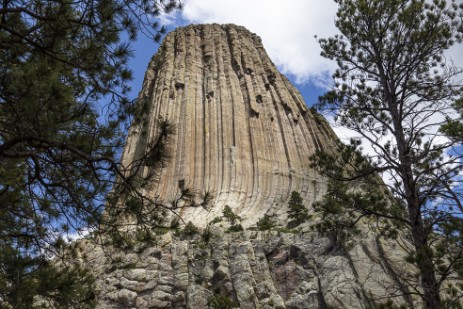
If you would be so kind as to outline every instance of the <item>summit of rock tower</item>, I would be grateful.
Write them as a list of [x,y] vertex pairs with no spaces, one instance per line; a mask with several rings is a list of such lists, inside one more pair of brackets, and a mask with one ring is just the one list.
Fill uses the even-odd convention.
[[308,207],[323,195],[326,189],[326,181],[309,164],[309,157],[317,149],[328,150],[336,137],[327,122],[320,115],[308,108],[299,92],[284,75],[279,72],[265,51],[260,38],[243,27],[234,25],[207,24],[182,27],[168,34],[149,64],[138,100],[143,106],[143,120],[132,125],[123,155],[123,162],[127,163],[137,159],[154,137],[158,121],[163,118],[176,126],[176,132],[170,143],[172,154],[158,179],[149,185],[146,191],[149,196],[165,201],[171,200],[179,191],[178,183],[182,182],[194,192],[211,192],[213,197],[210,209],[194,208],[183,208],[181,215],[199,226],[221,214],[226,205],[242,218],[244,227],[255,224],[256,220],[266,214],[282,222],[286,221],[286,205],[292,191],[298,191]]

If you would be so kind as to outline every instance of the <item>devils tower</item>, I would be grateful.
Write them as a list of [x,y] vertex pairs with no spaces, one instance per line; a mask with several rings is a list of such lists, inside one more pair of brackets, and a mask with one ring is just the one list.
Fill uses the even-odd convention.
[[139,100],[144,106],[143,121],[132,126],[122,160],[127,163],[137,159],[147,146],[160,118],[176,125],[177,133],[170,144],[173,158],[164,169],[161,176],[146,191],[153,196],[167,201],[177,194],[179,180],[196,192],[208,191],[213,194],[212,208],[208,213],[201,209],[186,209],[183,214],[199,226],[221,213],[226,204],[249,225],[264,214],[273,215],[283,219],[285,215],[283,208],[292,191],[300,192],[308,205],[323,195],[325,188],[324,180],[309,165],[309,157],[316,149],[328,150],[335,136],[324,119],[310,110],[297,90],[276,68],[268,56],[258,36],[239,26],[214,24],[190,26],[178,29],[167,36],[148,67]]
[[[399,277],[411,275],[410,265],[405,263],[406,252],[367,229],[341,247],[332,239],[314,232],[310,227],[316,216],[296,228],[286,228],[288,199],[292,191],[300,192],[310,213],[314,202],[326,193],[326,180],[310,167],[309,156],[317,150],[329,151],[336,137],[324,118],[308,109],[300,94],[283,75],[278,72],[266,53],[259,37],[238,25],[191,25],[178,29],[167,36],[149,65],[138,101],[141,113],[140,119],[131,126],[123,156],[123,163],[127,166],[142,155],[155,138],[159,120],[166,120],[176,125],[176,131],[170,143],[171,157],[154,180],[142,189],[153,199],[167,201],[178,192],[179,186],[187,186],[197,192],[210,191],[214,197],[207,210],[200,208],[184,208],[180,214],[183,219],[199,226],[199,230],[187,232],[184,226],[168,231],[154,227],[150,242],[141,242],[138,234],[128,234],[129,247],[98,245],[86,238],[78,242],[76,252],[96,277],[95,294],[99,308],[159,308],[192,309],[215,308],[271,309],[375,308],[390,299],[394,304],[413,307],[413,297],[400,282]],[[213,219],[220,217],[226,205],[241,218],[244,231],[230,231],[228,222]],[[272,217],[274,228],[262,231],[256,229],[256,222],[265,215]]]

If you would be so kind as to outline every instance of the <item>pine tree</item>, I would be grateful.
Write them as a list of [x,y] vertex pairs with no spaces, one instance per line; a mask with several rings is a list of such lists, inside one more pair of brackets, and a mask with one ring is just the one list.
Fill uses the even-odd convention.
[[[339,143],[336,148],[337,155],[319,152],[313,157],[315,166],[331,180],[327,197],[317,206],[324,219],[321,226],[324,231],[331,229],[350,228],[361,222],[377,222],[383,235],[408,237],[414,252],[406,259],[418,268],[419,282],[404,282],[413,292],[420,295],[426,308],[443,308],[444,302],[442,290],[447,279],[462,278],[463,270],[462,215],[460,174],[462,167],[461,137],[461,119],[455,119],[456,109],[461,103],[462,89],[460,81],[462,69],[455,67],[445,53],[452,45],[462,41],[462,27],[463,4],[438,0],[432,2],[423,0],[336,0],[339,5],[336,24],[342,35],[319,40],[323,56],[338,62],[338,68],[333,76],[335,88],[320,99],[319,109],[333,114],[336,122],[356,132],[362,139],[353,139],[349,145]],[[456,307],[462,295],[460,288],[447,295],[452,307]],[[361,153],[362,140],[369,143],[374,153],[365,158]],[[389,175],[385,182],[378,178],[380,174]],[[442,132],[454,138],[446,138]]]
[[241,217],[233,212],[230,206],[226,205],[223,210],[223,217],[232,225],[236,225],[234,224],[238,221],[241,221]]
[[258,230],[260,231],[264,231],[273,229],[275,227],[275,223],[273,222],[272,217],[266,214],[264,214],[264,216],[257,221],[256,224]]
[[303,203],[303,199],[302,198],[298,192],[293,191],[291,194],[290,199],[288,203],[288,218],[293,220],[287,225],[299,225],[303,223],[307,220],[309,219],[308,210],[304,205]]
[[[0,5],[0,241],[0,285],[14,288],[2,288],[1,302],[7,301],[14,307],[32,307],[30,294],[41,289],[29,289],[29,285],[39,280],[38,276],[49,273],[50,266],[44,266],[48,258],[59,253],[60,244],[68,233],[111,227],[118,222],[102,222],[103,204],[106,212],[117,211],[141,212],[141,208],[116,207],[118,200],[106,198],[110,188],[117,195],[140,197],[140,187],[145,180],[140,173],[133,173],[129,176],[124,172],[128,168],[118,162],[126,126],[142,107],[142,103],[131,100],[128,95],[132,72],[127,66],[130,55],[130,44],[135,38],[140,27],[158,41],[164,29],[152,24],[152,17],[163,11],[169,11],[179,6],[176,1],[95,0],[75,1],[7,0]],[[172,125],[164,123],[159,126],[158,135],[138,161],[131,163],[131,170],[140,170],[144,167],[157,167],[164,162],[167,139],[172,130]],[[13,280],[13,274],[20,274],[22,280]],[[21,268],[25,261],[31,264]],[[60,308],[65,306],[62,298]]]

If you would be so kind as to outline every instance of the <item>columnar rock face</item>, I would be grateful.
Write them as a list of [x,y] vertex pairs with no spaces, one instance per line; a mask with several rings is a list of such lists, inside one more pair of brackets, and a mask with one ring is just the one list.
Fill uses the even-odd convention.
[[373,235],[363,234],[343,248],[336,248],[330,240],[311,232],[284,233],[276,231],[248,231],[228,233],[216,225],[211,232],[211,236],[207,241],[199,234],[192,236],[174,236],[170,232],[156,238],[154,244],[138,243],[130,251],[96,246],[90,241],[81,241],[78,246],[84,259],[97,279],[95,289],[98,303],[97,308],[108,309],[134,308],[141,309],[206,309],[210,308],[273,309],[365,309],[376,308],[390,300],[398,307],[402,304],[406,308],[422,308],[417,300],[397,279],[413,275],[409,264],[404,262],[406,254],[397,244],[378,239]]
[[[328,308],[357,309],[377,308],[388,300],[408,308],[422,308],[400,279],[414,277],[413,267],[405,262],[407,244],[384,241],[367,227],[355,238],[341,244],[311,231],[309,222],[292,229],[286,229],[286,202],[292,190],[300,192],[308,207],[326,191],[326,182],[309,165],[309,156],[317,149],[328,151],[335,137],[325,120],[307,108],[300,95],[285,77],[278,72],[268,57],[259,38],[242,27],[231,25],[200,25],[181,28],[168,35],[150,64],[140,96],[142,119],[132,126],[123,157],[126,164],[141,156],[155,137],[158,120],[165,119],[177,125],[177,131],[171,143],[172,157],[158,178],[145,189],[147,194],[167,201],[177,194],[179,182],[197,191],[211,191],[215,196],[209,212],[201,209],[185,208],[183,218],[206,227],[195,233],[184,229],[171,231],[153,228],[151,242],[141,241],[145,234],[127,233],[128,247],[98,246],[88,238],[75,243],[85,265],[91,269],[96,278],[95,293],[99,308],[165,308],[186,309],[221,308],[266,309],[324,309]],[[220,216],[226,204],[243,218],[244,231],[230,232],[227,223],[212,221],[213,217]],[[273,215],[276,225],[271,231],[257,231],[250,227],[265,214]]]
[[324,194],[326,183],[309,165],[309,157],[317,149],[328,149],[335,138],[329,126],[323,118],[307,108],[300,94],[284,76],[279,73],[265,51],[260,38],[243,27],[213,24],[209,25],[194,25],[178,29],[167,36],[149,65],[139,99],[143,105],[143,121],[132,126],[123,156],[124,162],[130,162],[142,153],[153,137],[159,119],[167,120],[176,125],[177,132],[171,143],[172,159],[164,169],[160,178],[147,189],[148,193],[166,200],[172,199],[178,192],[179,181],[197,192],[210,191],[216,199],[211,202],[214,206],[210,212],[199,209],[186,209],[189,219],[200,225],[221,213],[224,206],[228,205],[244,219],[245,225],[249,225],[264,214],[276,215],[283,220],[285,216],[284,206],[292,191],[299,191],[308,205]]

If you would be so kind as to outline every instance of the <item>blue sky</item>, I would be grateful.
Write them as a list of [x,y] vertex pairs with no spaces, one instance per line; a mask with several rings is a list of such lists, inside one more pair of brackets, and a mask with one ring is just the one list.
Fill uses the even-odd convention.
[[[244,26],[261,37],[268,54],[280,71],[288,77],[298,89],[309,106],[315,103],[320,95],[324,93],[330,85],[330,76],[336,65],[320,56],[320,49],[314,36],[327,37],[335,34],[334,19],[336,8],[334,1],[297,0],[288,0],[284,2],[271,0],[183,0],[184,7],[182,11],[174,15],[161,16],[161,21],[170,32],[179,26],[195,23],[232,23]],[[132,83],[132,97],[136,96],[140,90],[145,72],[149,61],[159,46],[141,33],[137,42],[133,45],[134,51],[134,57],[131,61],[130,65],[134,72],[134,79]]]

